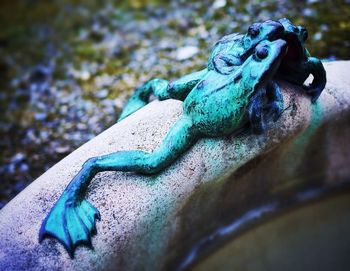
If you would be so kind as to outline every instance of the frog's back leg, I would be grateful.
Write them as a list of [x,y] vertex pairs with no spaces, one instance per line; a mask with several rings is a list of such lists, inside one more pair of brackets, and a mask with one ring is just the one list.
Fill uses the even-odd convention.
[[170,130],[158,149],[151,153],[137,150],[138,151],[123,151],[89,159],[83,166],[94,172],[109,171],[128,171],[144,174],[151,174],[158,173],[169,165],[193,145],[200,135],[198,131],[193,125],[192,121],[188,116],[183,116]]
[[166,97],[169,98],[183,101],[185,100],[187,96],[191,91],[208,72],[207,68],[184,76],[177,80],[170,82],[168,88],[166,92]]
[[[168,85],[168,81],[161,79],[155,78],[145,83],[135,90],[135,93],[130,97],[121,114],[119,117],[118,121],[122,120],[123,119],[141,108],[147,104],[148,104],[151,94],[162,93],[167,89]],[[161,98],[161,96],[160,96],[156,98]]]
[[118,120],[119,121],[125,118],[134,112],[138,110],[144,106],[149,103],[149,99],[152,94],[159,100],[174,99],[180,100],[182,101],[186,98],[188,94],[193,88],[202,78],[207,72],[207,69],[205,69],[200,71],[192,73],[170,83],[168,81],[161,79],[153,79],[145,83],[140,87],[136,89],[135,93],[130,97],[121,114]]
[[96,173],[104,171],[113,171],[134,172],[144,174],[153,174],[159,172],[168,166],[193,145],[200,135],[189,117],[184,116],[173,126],[158,149],[152,153],[137,150],[131,151],[122,151],[89,159],[84,164],[82,168],[69,184],[42,224],[39,235],[39,241],[42,241],[47,235],[56,238],[60,243],[64,245],[71,257],[73,257],[75,248],[80,244],[84,244],[91,245],[90,240],[91,236],[95,231],[95,219],[100,217],[98,210],[83,198],[85,194],[88,186]]

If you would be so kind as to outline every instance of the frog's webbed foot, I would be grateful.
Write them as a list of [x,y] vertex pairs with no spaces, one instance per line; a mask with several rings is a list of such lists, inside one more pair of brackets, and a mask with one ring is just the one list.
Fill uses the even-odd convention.
[[100,219],[100,214],[98,210],[86,200],[79,200],[75,198],[66,196],[64,193],[59,199],[43,222],[39,234],[39,243],[46,237],[50,236],[58,240],[67,250],[72,259],[74,256],[74,250],[78,245],[83,244],[91,247],[91,235],[96,234],[95,219]]

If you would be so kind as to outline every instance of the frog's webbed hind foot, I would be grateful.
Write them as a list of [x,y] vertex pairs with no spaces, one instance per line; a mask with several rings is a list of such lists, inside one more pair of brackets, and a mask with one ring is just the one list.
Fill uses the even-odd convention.
[[43,222],[39,234],[39,243],[46,237],[50,236],[57,239],[67,250],[72,259],[74,256],[74,251],[77,246],[81,244],[91,247],[91,235],[96,234],[95,219],[100,220],[100,214],[98,210],[86,200],[79,201],[79,200],[68,198],[63,194],[61,198],[57,202]]

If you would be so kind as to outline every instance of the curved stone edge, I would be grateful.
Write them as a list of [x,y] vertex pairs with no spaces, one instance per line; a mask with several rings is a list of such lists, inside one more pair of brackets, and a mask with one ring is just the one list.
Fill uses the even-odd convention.
[[[255,197],[260,199],[265,191],[267,201],[273,196],[293,191],[287,188],[301,187],[308,182],[307,178],[295,183],[293,172],[298,172],[303,163],[289,169],[298,159],[305,163],[307,156],[317,145],[309,143],[316,139],[320,142],[338,126],[332,128],[332,123],[341,123],[346,127],[349,116],[350,92],[350,79],[347,72],[350,68],[350,60],[325,63],[328,80],[327,86],[316,105],[310,106],[310,101],[297,88],[281,81],[286,109],[278,122],[269,124],[269,129],[264,135],[256,136],[249,133],[222,138],[200,140],[191,150],[168,169],[159,175],[146,177],[130,173],[107,172],[98,174],[90,187],[88,198],[101,212],[102,220],[97,223],[97,235],[92,238],[93,250],[83,247],[77,249],[75,259],[71,260],[62,246],[55,241],[47,239],[42,244],[38,244],[38,232],[42,221],[60,194],[87,158],[120,150],[140,149],[150,151],[157,147],[171,126],[181,114],[181,102],[172,100],[161,102],[154,102],[107,130],[78,149],[57,164],[30,185],[0,211],[0,269],[13,270],[109,270],[161,270],[166,267],[172,269],[187,257],[193,247],[219,226],[231,221],[245,210],[254,209],[264,201],[249,200]],[[333,169],[340,169],[343,181],[350,176],[348,170],[342,166],[350,160],[347,152],[324,172],[319,187],[329,187]],[[279,165],[283,168],[276,176],[275,182],[285,178],[283,185],[267,181],[266,173]],[[334,142],[326,147],[332,156],[332,147],[338,145]],[[295,154],[290,162],[285,154]],[[347,135],[348,128],[338,133]],[[334,178],[333,182],[339,182],[339,178]],[[291,171],[286,175],[285,170]]]

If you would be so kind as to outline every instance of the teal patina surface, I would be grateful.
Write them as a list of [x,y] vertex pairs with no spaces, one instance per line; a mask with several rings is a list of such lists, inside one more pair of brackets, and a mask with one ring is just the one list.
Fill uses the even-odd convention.
[[[314,79],[310,86],[304,86],[305,90],[315,102],[323,89],[326,81],[325,74],[322,64],[317,59],[311,58],[304,47],[304,42],[307,37],[305,28],[293,25],[286,18],[279,21],[266,21],[262,23],[253,24],[245,35],[230,35],[225,37],[215,45],[210,56],[206,69],[186,76],[170,83],[161,79],[154,79],[141,86],[130,99],[119,119],[123,119],[148,103],[150,95],[154,95],[161,100],[171,98],[183,101],[183,114],[174,126],[170,130],[159,148],[151,153],[137,150],[131,151],[122,151],[88,159],[84,164],[82,168],[67,187],[42,224],[39,236],[40,241],[47,236],[52,236],[61,242],[66,248],[72,258],[76,247],[81,244],[91,245],[91,234],[95,233],[95,218],[100,219],[99,211],[88,202],[84,198],[88,185],[97,173],[103,171],[121,171],[134,172],[142,174],[154,174],[161,171],[172,163],[193,145],[199,138],[223,136],[237,132],[249,125],[253,133],[262,133],[265,128],[265,120],[272,119],[277,120],[283,110],[283,99],[279,88],[273,79],[280,74],[292,74],[295,67],[299,72],[286,80],[299,85],[303,85],[305,79],[312,73]],[[294,48],[303,48],[300,52]]]

